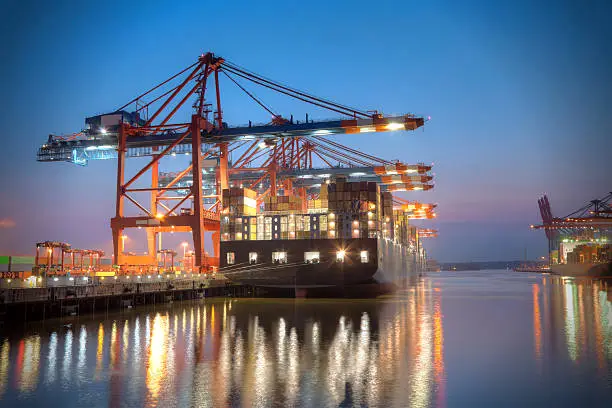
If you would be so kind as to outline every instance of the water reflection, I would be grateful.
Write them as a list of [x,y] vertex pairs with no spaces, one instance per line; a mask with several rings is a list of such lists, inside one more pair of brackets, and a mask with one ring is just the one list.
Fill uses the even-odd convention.
[[533,283],[532,287],[533,295],[533,303],[534,337],[534,346],[536,359],[540,359],[542,354],[541,325],[540,309],[539,292],[539,285]]
[[[465,322],[449,320],[460,298],[447,289],[443,279],[422,279],[396,297],[383,300],[354,301],[245,299],[177,303],[148,310],[136,310],[100,319],[83,319],[70,326],[42,330],[13,339],[0,340],[0,402],[37,404],[29,399],[35,392],[55,395],[57,404],[66,406],[99,405],[104,398],[113,406],[338,406],[405,407],[446,406],[453,378],[448,372],[463,373],[464,345],[449,348],[448,333],[465,336],[476,342],[480,339],[464,333]],[[545,368],[565,357],[570,367],[588,366],[590,360],[595,363],[598,375],[603,378],[609,373],[612,354],[612,307],[599,283],[548,277],[523,282],[516,291],[523,296],[527,313],[514,318],[523,320],[528,330],[523,339],[515,332],[515,341],[533,345],[526,361],[538,360],[538,376],[556,372]],[[501,347],[493,353],[510,367],[521,357]],[[503,334],[489,333],[488,346],[503,341]],[[38,385],[41,358],[44,363],[44,384]],[[448,355],[454,350],[461,358],[449,359]],[[58,371],[61,378],[60,391],[56,379]],[[473,319],[467,313],[459,319]],[[69,396],[81,395],[79,401]]]
[[150,338],[150,347],[148,353],[148,358],[146,376],[146,384],[148,392],[146,400],[148,405],[153,406],[158,405],[158,399],[161,389],[162,381],[166,373],[166,356],[168,348],[167,340],[168,328],[168,318],[157,313],[153,320]]
[[8,340],[9,339],[5,339],[0,346],[0,397],[1,399],[6,387],[8,382],[9,364],[9,358],[10,344]]
[[16,381],[18,389],[22,393],[29,393],[35,390],[38,381],[40,357],[40,337],[37,335],[32,335],[19,342],[16,366],[17,376]]

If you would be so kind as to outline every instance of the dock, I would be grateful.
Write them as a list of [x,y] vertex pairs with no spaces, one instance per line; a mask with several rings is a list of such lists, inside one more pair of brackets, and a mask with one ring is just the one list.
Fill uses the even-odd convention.
[[63,286],[28,288],[0,288],[0,326],[58,317],[80,315],[91,313],[132,308],[141,305],[146,305],[176,301],[225,296],[238,297],[253,296],[257,294],[258,289],[248,285],[232,284],[224,280],[211,280],[204,282],[199,280],[184,279],[180,280],[157,282],[110,283],[93,285]]

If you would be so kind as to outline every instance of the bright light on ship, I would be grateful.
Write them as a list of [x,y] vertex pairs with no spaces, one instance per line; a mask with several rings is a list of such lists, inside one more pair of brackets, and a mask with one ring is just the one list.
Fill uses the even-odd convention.
[[106,129],[102,127],[101,129],[100,127],[100,133],[103,134],[107,134],[107,129]]
[[338,250],[336,254],[336,260],[340,262],[344,262],[344,258],[346,253],[345,250]]
[[313,135],[327,135],[333,133],[329,130],[321,129],[323,130],[317,130],[313,132]]
[[262,143],[261,141],[258,145],[258,147],[261,149],[265,149],[266,147],[266,143],[262,141]]
[[373,127],[361,127],[360,130],[361,133],[371,132],[375,132],[375,128]]

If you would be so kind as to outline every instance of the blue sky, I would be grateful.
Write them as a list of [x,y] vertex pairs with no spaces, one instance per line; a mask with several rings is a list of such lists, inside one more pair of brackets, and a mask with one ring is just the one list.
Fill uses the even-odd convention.
[[[426,242],[431,255],[443,261],[522,259],[525,247],[531,257],[545,255],[545,234],[529,230],[529,224],[539,221],[537,198],[547,192],[556,215],[565,215],[589,200],[611,192],[612,78],[612,7],[606,1],[580,2],[486,1],[318,2],[204,2],[61,2],[4,1],[0,6],[0,78],[4,104],[0,112],[0,221],[0,253],[32,254],[34,241],[64,240],[78,247],[111,249],[109,219],[114,211],[114,162],[92,162],[86,169],[67,164],[36,163],[35,151],[49,133],[67,133],[82,129],[85,117],[115,109],[134,96],[195,61],[198,55],[209,50],[263,75],[348,105],[391,113],[416,112],[432,118],[425,128],[411,133],[347,136],[341,142],[383,157],[408,162],[435,162],[436,189],[404,197],[439,203],[438,219],[425,225],[440,229],[440,237]],[[226,121],[237,124],[261,118],[261,110],[244,99],[233,100],[230,92],[223,102]],[[301,115],[304,109],[273,98],[270,103],[281,113]],[[173,237],[168,244],[178,246],[183,237]]]

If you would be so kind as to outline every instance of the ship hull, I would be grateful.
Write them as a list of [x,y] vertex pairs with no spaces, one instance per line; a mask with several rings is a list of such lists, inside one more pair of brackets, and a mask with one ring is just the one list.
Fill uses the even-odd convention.
[[[230,241],[221,243],[221,266],[220,271],[228,280],[260,287],[306,289],[341,287],[368,284],[378,282],[387,287],[391,284],[402,284],[417,275],[420,263],[417,256],[404,246],[396,244],[389,240],[374,238],[364,239],[319,239],[264,241]],[[316,252],[320,253],[319,262],[313,263],[304,261],[304,252]],[[288,255],[285,263],[272,262],[272,252],[284,252]],[[339,250],[345,250],[344,262],[339,262],[336,255]],[[256,252],[258,262],[250,263],[248,254]],[[232,265],[228,265],[228,253],[233,253],[234,261]],[[367,262],[362,262],[361,255],[363,251],[367,251]]]
[[558,275],[572,277],[594,277],[609,276],[612,272],[612,263],[578,263],[574,264],[556,264],[551,266],[551,272]]

